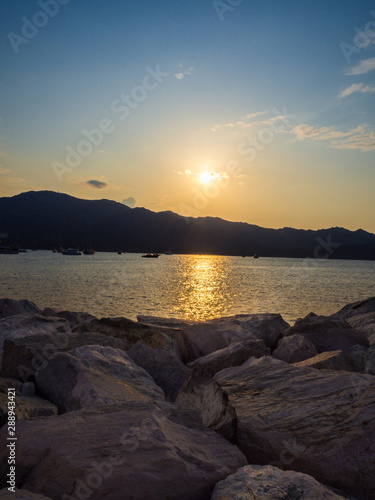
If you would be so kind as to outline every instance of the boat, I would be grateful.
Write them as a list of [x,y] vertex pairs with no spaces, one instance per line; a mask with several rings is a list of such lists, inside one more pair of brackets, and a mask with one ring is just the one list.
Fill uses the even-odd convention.
[[78,249],[70,248],[62,252],[63,255],[82,255],[82,254]]
[[256,254],[254,254],[253,257],[254,258],[256,259],[260,257]]
[[18,254],[19,252],[20,251],[16,248],[4,246],[0,246],[0,254]]
[[149,253],[141,256],[144,258],[158,258],[159,256],[159,254],[155,253]]
[[96,253],[94,249],[90,248],[91,249],[87,249],[83,250],[83,254],[86,255],[95,255]]
[[165,252],[165,255],[174,255],[171,253],[173,252],[169,250]]
[[122,251],[118,251],[117,253],[118,255],[122,255],[124,253]]

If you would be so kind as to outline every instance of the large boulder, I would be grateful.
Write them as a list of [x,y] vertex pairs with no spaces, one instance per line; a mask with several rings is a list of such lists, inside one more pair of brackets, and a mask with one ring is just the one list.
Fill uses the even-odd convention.
[[7,424],[8,410],[8,388],[14,389],[15,399],[14,413],[15,413],[17,421],[26,419],[57,415],[58,411],[57,406],[48,401],[37,396],[26,386],[29,384],[23,384],[16,380],[0,378],[0,426]]
[[307,500],[338,500],[348,498],[321,484],[309,475],[304,474],[293,471],[283,471],[276,467],[270,466],[249,465],[240,469],[234,474],[219,482],[215,488],[211,500],[296,500],[300,499]]
[[229,401],[236,410],[238,426],[236,435],[238,446],[250,462],[262,465],[271,464],[309,474],[320,482],[337,488],[358,498],[371,498],[375,490],[375,477],[373,473],[373,466],[375,459],[375,386],[372,375],[293,367],[269,356],[258,359],[253,358],[240,367],[227,369],[216,374],[215,378],[229,396]]
[[58,406],[59,412],[63,413],[83,408],[134,400],[139,401],[164,400],[164,394],[151,377],[144,369],[136,365],[127,355],[124,351],[110,347],[94,346],[83,346],[68,352],[61,352],[54,355],[49,359],[45,367],[36,372],[36,384],[41,395]]
[[70,331],[70,323],[65,319],[57,317],[46,317],[39,314],[22,314],[18,315],[13,315],[0,319],[0,361],[2,356],[4,340],[18,338],[33,335],[38,335],[42,334],[47,335],[53,335],[57,333],[66,333]]
[[26,300],[17,300],[6,298],[2,298],[0,301],[0,319],[11,316],[23,314],[39,314],[42,312],[33,302]]
[[68,332],[59,333],[59,332],[40,335],[30,335],[26,337],[21,337],[9,338],[4,341],[3,350],[2,376],[19,379],[23,381],[34,380],[37,371],[45,367],[49,359],[58,352],[69,351],[78,347],[89,345],[99,345],[122,349],[124,348],[124,342],[120,339],[94,332],[72,333]]
[[152,325],[146,325],[121,317],[118,318],[103,318],[99,319],[95,318],[79,326],[79,331],[85,332],[90,331],[94,331],[120,339],[124,342],[124,349],[129,350],[132,346],[138,342],[142,342],[154,349],[162,349],[172,353],[179,359],[182,359],[176,340],[159,329]]
[[88,313],[82,312],[74,312],[65,310],[61,311],[53,308],[46,308],[42,311],[42,315],[47,316],[51,316],[64,318],[64,319],[68,320],[72,328],[77,329],[83,324],[96,319],[96,317]]
[[232,343],[229,347],[224,348],[197,359],[198,360],[193,361],[188,364],[189,368],[199,367],[212,375],[225,368],[242,365],[249,357],[253,356],[258,358],[264,356],[269,350],[265,345],[264,340],[246,340]]
[[324,352],[313,357],[293,364],[293,366],[300,367],[309,367],[319,369],[337,370],[340,371],[356,372],[357,368],[351,359],[343,351],[337,350],[339,351],[330,351]]
[[127,355],[139,366],[146,370],[154,380],[157,385],[162,388],[168,401],[174,402],[181,386],[187,377],[190,371],[185,365],[169,352],[159,349],[153,349],[147,345],[142,343],[136,343],[131,349],[127,351]]
[[[77,411],[60,416],[19,422],[17,426],[17,487],[48,496],[54,499],[89,498],[93,500],[145,499],[162,500],[206,500],[210,498],[216,483],[248,463],[240,451],[221,436],[203,426],[191,412],[181,412],[172,404],[129,401],[116,406],[105,406]],[[7,463],[6,432],[3,428],[0,432],[0,475],[3,485],[8,468]]]
[[327,351],[339,350],[346,351],[356,345],[361,345],[368,348],[368,341],[366,336],[352,327],[343,319],[332,317],[318,316],[310,314],[304,318],[297,320],[294,326],[289,328],[285,333],[285,338],[297,334],[302,336],[313,344],[319,353]]
[[293,363],[302,361],[309,358],[313,357],[318,354],[318,351],[314,344],[302,335],[298,334],[293,334],[295,335],[287,336],[279,340],[277,348],[274,350],[273,355],[275,358],[289,363]]
[[332,316],[339,317],[345,319],[356,316],[360,315],[364,315],[370,313],[375,313],[375,297],[371,297],[366,299],[347,304],[339,311]]
[[370,345],[375,345],[375,312],[370,312],[368,313],[355,315],[347,317],[345,320],[348,324],[366,336]]
[[192,409],[199,413],[205,426],[214,430],[230,441],[234,443],[237,426],[237,422],[235,410],[228,401],[228,396],[218,383],[213,379],[211,374],[198,367],[193,369],[179,391],[176,402],[181,408]]
[[188,339],[191,345],[191,359],[186,360],[190,362],[198,358],[229,346],[231,343],[243,340],[263,340],[266,346],[272,349],[276,347],[278,339],[282,337],[289,325],[285,322],[279,314],[267,314],[243,314],[227,317],[214,319],[206,321],[198,321],[180,320],[173,318],[161,318],[149,316],[138,316],[139,321],[157,326],[180,328]]

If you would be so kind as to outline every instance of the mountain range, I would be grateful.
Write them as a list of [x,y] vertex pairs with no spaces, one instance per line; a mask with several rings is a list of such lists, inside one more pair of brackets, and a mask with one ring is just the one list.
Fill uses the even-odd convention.
[[234,255],[250,256],[256,253],[260,256],[279,257],[362,259],[375,260],[375,235],[360,229],[353,231],[338,227],[316,230],[304,230],[285,227],[281,229],[272,229],[241,222],[233,222],[211,217],[184,217],[169,211],[165,212],[155,212],[142,208],[130,208],[121,203],[108,200],[89,200],[79,199],[66,194],[49,191],[31,191],[11,197],[0,197],[0,232],[10,235],[1,243],[26,248],[52,249],[56,247],[92,247],[99,251],[156,252],[160,253],[170,251],[174,253]]

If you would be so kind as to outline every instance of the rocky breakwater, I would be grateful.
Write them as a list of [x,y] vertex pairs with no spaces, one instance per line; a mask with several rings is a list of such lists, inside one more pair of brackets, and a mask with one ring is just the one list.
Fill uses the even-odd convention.
[[[96,318],[88,314],[39,308],[30,302],[0,299],[0,347],[2,354],[0,380],[0,498],[165,500],[216,499],[250,500],[344,498],[371,500],[375,497],[375,395],[373,353],[375,326],[375,299],[350,304],[330,317],[310,315],[290,326],[277,314],[240,315],[201,322],[141,316],[137,322],[122,318]],[[16,495],[8,490],[8,458],[7,393],[9,386],[16,389]]]

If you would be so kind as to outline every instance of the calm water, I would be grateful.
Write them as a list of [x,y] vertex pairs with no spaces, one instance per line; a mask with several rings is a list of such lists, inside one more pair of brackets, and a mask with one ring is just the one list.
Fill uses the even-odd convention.
[[25,298],[34,301],[41,309],[48,306],[62,309],[86,311],[98,316],[125,316],[134,320],[137,314],[157,315],[167,317],[203,319],[240,313],[279,312],[289,323],[312,311],[318,314],[331,314],[347,303],[375,295],[375,261],[359,261],[263,258],[256,259],[237,257],[209,256],[163,255],[156,259],[144,259],[138,254],[123,254],[98,253],[94,256],[64,256],[47,251],[30,252],[25,254],[13,255],[0,255],[0,297]]

